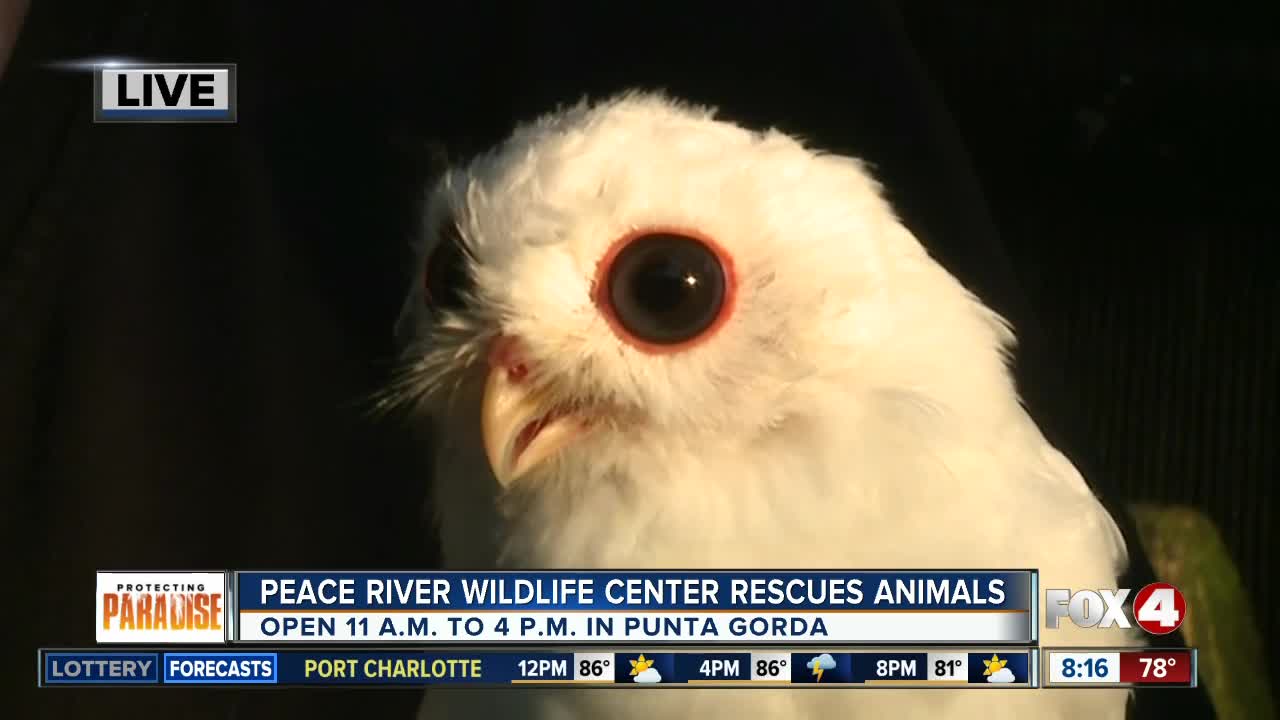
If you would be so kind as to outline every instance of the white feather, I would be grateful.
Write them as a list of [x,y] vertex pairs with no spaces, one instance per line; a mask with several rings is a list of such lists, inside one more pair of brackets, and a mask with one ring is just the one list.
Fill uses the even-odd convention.
[[[462,390],[451,403],[433,406],[447,443],[440,453],[436,495],[442,544],[450,566],[473,568],[1040,568],[1043,587],[1112,588],[1126,561],[1119,531],[1069,461],[1049,445],[1020,405],[1005,361],[1012,344],[1011,330],[932,259],[896,218],[861,163],[812,151],[780,132],[753,132],[713,119],[713,112],[650,95],[628,94],[599,104],[570,107],[519,129],[504,145],[451,173],[434,191],[429,228],[451,214],[475,257],[476,303],[469,314],[470,337],[441,341],[425,318],[418,356],[458,351],[451,343],[482,343],[496,331],[519,336],[558,394],[608,402],[630,419],[615,430],[591,434],[506,492],[500,492],[480,447],[477,366],[453,362]],[[568,690],[430,691],[423,707],[423,717],[615,718],[970,717],[1123,718],[1125,691],[805,691],[723,690],[586,691]],[[734,314],[712,339],[683,353],[647,356],[616,337],[590,300],[596,264],[614,239],[643,226],[684,226],[716,239],[733,256],[740,290]],[[1044,633],[1045,645],[1123,645],[1133,641],[1124,634],[1064,628]],[[407,307],[422,304],[417,290]]]

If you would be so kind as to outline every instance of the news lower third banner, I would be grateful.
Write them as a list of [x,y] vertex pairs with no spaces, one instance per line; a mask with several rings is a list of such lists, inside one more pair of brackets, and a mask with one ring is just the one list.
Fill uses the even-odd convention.
[[1034,641],[1033,572],[646,572],[603,572],[235,573],[236,640],[244,642],[406,642],[418,644],[765,643],[1026,643]]
[[465,645],[844,644],[1034,644],[1037,640],[1037,576],[1034,570],[988,571],[718,571],[336,572],[98,573],[98,643],[349,643],[454,646]]
[[631,650],[543,651],[534,650],[436,651],[385,649],[312,649],[278,648],[233,651],[202,649],[40,650],[40,687],[129,686],[463,686],[562,685],[626,687],[825,687],[1026,688],[1040,685],[1037,648],[962,648],[865,649],[838,651],[823,648],[728,650],[722,648],[670,651]]

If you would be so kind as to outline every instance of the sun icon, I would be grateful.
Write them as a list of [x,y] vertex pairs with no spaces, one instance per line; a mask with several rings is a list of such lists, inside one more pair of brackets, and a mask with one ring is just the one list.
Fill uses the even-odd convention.
[[989,660],[984,659],[983,662],[985,667],[984,676],[988,676],[993,674],[1004,668],[1007,665],[1008,659],[1000,659],[997,654],[993,654],[992,658]]
[[642,653],[637,660],[629,660],[631,667],[630,675],[633,676],[639,675],[653,666],[654,661],[650,659],[646,659]]

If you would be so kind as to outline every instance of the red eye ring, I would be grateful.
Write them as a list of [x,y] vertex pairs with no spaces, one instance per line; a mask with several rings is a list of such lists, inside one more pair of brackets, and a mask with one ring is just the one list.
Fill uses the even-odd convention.
[[686,350],[712,337],[733,313],[736,302],[737,279],[731,255],[718,243],[703,233],[673,226],[649,226],[630,231],[612,243],[597,265],[592,296],[597,308],[619,338],[646,354],[668,354]]

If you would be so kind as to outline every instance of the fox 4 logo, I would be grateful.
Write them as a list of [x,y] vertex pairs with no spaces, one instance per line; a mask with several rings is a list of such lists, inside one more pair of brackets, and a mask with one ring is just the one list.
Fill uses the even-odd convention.
[[[1102,629],[1113,628],[1130,629],[1132,625],[1125,611],[1125,602],[1130,593],[1129,589],[1109,590],[1105,589],[1072,591],[1064,589],[1046,589],[1045,606],[1046,628],[1058,629],[1060,619],[1067,618],[1077,627]],[[1133,600],[1134,620],[1139,627],[1152,635],[1166,635],[1176,630],[1186,617],[1187,609],[1185,598],[1177,588],[1167,583],[1152,583],[1139,590]]]

